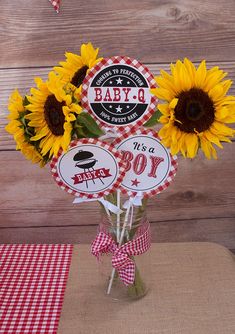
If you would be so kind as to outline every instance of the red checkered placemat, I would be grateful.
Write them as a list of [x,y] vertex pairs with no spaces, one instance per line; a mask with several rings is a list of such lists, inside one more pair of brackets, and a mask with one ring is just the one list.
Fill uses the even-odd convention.
[[11,333],[56,333],[58,326],[68,274],[70,266],[73,246],[64,244],[51,245],[43,244],[36,245],[32,244],[8,244],[4,245],[0,245],[0,334]]

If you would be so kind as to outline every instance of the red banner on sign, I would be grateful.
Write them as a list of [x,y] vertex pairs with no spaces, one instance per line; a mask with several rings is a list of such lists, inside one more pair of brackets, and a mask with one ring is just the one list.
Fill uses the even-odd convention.
[[110,169],[100,168],[101,169],[92,170],[74,175],[75,176],[71,178],[74,180],[74,184],[77,184],[82,183],[85,181],[93,180],[96,179],[105,178],[113,175],[110,174]]

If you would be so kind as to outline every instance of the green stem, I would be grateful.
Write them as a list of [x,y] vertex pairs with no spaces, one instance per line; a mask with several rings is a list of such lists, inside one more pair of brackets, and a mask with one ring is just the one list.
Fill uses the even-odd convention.
[[142,279],[139,271],[136,265],[135,268],[135,279],[133,284],[129,286],[128,287],[128,295],[133,298],[139,298],[144,296],[146,292],[146,287]]

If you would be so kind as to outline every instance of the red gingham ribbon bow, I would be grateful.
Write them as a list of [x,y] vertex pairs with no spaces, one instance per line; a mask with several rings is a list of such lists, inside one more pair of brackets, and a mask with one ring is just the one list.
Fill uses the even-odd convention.
[[150,225],[147,221],[142,228],[138,232],[138,237],[126,243],[121,246],[118,246],[111,236],[104,232],[100,232],[96,237],[91,246],[91,253],[98,258],[100,254],[108,253],[112,253],[112,266],[118,271],[120,279],[122,280],[125,285],[133,284],[135,277],[135,265],[134,261],[129,258],[129,256],[134,256],[142,254],[147,251],[150,247],[151,243],[150,238]]

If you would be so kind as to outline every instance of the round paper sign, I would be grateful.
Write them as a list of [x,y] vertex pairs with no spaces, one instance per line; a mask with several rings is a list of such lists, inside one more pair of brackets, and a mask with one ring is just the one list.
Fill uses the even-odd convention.
[[113,146],[95,139],[82,139],[71,143],[69,150],[65,153],[61,150],[57,157],[53,157],[51,164],[51,168],[53,176],[58,185],[64,190],[76,196],[90,198],[98,198],[108,194],[116,189],[120,184],[124,176],[125,170],[124,165],[121,159],[121,155]]
[[154,112],[157,102],[157,98],[150,93],[150,88],[155,88],[156,84],[152,75],[148,69],[136,60],[126,57],[118,56],[101,60],[94,68],[90,70],[83,83],[82,88],[82,104],[83,108],[94,116],[101,126],[112,127],[119,129],[125,126],[125,129],[135,126],[140,126],[148,120]]
[[133,136],[126,133],[121,137],[117,138],[113,143],[116,148],[121,151],[123,160],[126,162],[126,173],[121,185],[122,192],[126,193],[130,196],[135,195],[139,192],[143,193],[144,197],[152,196],[166,189],[169,185],[176,173],[177,167],[177,160],[176,156],[173,157],[165,146],[161,142],[156,133],[150,130],[137,130]]

